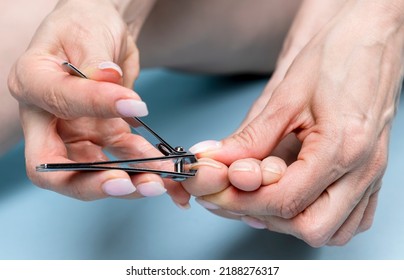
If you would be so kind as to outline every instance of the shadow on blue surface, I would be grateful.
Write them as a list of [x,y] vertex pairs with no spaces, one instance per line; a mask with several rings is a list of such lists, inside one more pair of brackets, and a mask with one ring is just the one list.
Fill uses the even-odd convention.
[[242,236],[231,246],[224,251],[218,253],[219,259],[257,259],[280,260],[293,260],[316,259],[320,249],[312,248],[302,241],[291,236],[260,230],[249,231],[249,233]]

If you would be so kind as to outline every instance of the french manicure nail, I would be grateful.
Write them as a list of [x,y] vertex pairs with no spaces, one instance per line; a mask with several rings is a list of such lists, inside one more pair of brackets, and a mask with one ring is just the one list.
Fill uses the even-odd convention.
[[146,103],[145,103],[141,101],[130,99],[123,99],[116,102],[116,108],[119,114],[126,117],[142,117],[148,115],[148,111]]
[[243,216],[245,217],[241,217],[241,220],[248,225],[253,228],[258,229],[266,229],[267,227],[263,222],[255,218],[247,216]]
[[123,72],[121,68],[116,64],[114,62],[108,61],[103,61],[105,62],[101,62],[98,66],[98,68],[102,70],[111,69],[116,71],[120,74],[121,78],[123,76]]
[[219,206],[215,204],[204,200],[199,198],[196,198],[195,201],[205,208],[211,210],[217,210],[221,208]]
[[221,142],[213,140],[208,140],[196,144],[189,149],[190,152],[194,154],[196,154],[210,151],[220,149],[222,145]]
[[157,196],[164,194],[167,191],[161,183],[157,182],[146,182],[148,183],[144,183],[137,185],[137,188],[138,192],[144,196],[148,197]]
[[122,196],[130,194],[136,191],[135,187],[129,179],[112,179],[110,180],[105,182],[102,186],[103,191],[107,194],[111,196]]

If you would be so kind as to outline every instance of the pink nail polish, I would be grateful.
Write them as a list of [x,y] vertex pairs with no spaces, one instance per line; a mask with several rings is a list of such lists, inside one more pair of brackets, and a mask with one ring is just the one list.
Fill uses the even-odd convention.
[[113,62],[109,61],[104,61],[99,64],[98,68],[102,70],[109,69],[111,69],[117,71],[119,73],[121,77],[123,76],[123,72],[119,65],[118,65]]
[[157,196],[164,194],[167,191],[161,183],[157,182],[146,182],[148,183],[144,183],[137,185],[137,188],[138,192],[144,196],[148,197]]
[[215,204],[204,200],[199,198],[196,198],[195,201],[205,208],[211,210],[217,210],[221,208],[219,206]]
[[220,149],[222,145],[221,142],[213,140],[208,140],[196,144],[189,149],[190,152],[194,154],[197,154],[215,150]]
[[136,191],[135,187],[129,179],[112,179],[110,180],[105,182],[102,186],[103,191],[107,194],[111,196],[122,196],[130,194]]
[[148,111],[146,103],[145,103],[141,101],[129,99],[124,99],[116,102],[116,108],[119,114],[120,114],[125,117],[142,117],[148,115]]
[[266,229],[267,227],[263,222],[255,218],[247,216],[243,216],[245,217],[241,217],[241,220],[248,225],[253,228],[258,229]]

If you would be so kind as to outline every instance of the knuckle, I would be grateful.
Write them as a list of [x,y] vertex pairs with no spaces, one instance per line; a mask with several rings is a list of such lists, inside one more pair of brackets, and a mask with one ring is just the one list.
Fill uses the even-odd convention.
[[44,91],[42,95],[42,99],[44,103],[48,108],[48,110],[58,117],[67,119],[70,115],[71,112],[70,107],[68,103],[64,97],[63,94],[59,94],[55,89],[52,89],[48,91]]
[[332,225],[328,220],[321,219],[316,213],[306,210],[298,216],[293,219],[293,226],[295,229],[295,235],[302,240],[312,247],[317,248],[321,247],[327,244],[334,234],[335,232]]
[[[279,210],[279,214],[282,218],[289,219],[296,217],[296,216],[304,210],[304,206],[303,201],[299,195],[293,194],[295,195],[285,195],[283,199],[280,201],[280,205],[277,207]],[[269,212],[272,208],[272,204],[267,206],[268,207],[267,211]]]
[[[236,134],[233,137],[239,147],[237,148],[243,151],[247,151],[250,153],[256,153],[261,150],[263,150],[261,146],[260,149],[254,149],[257,145],[257,139],[260,134],[259,133],[259,127],[258,129],[256,125],[252,125],[250,124],[243,129],[243,130]],[[261,155],[255,154],[251,154],[251,157],[258,157]]]
[[[254,126],[250,125],[248,125],[239,133],[235,135],[236,139],[240,143],[242,144],[247,143],[253,143],[255,142],[257,133]],[[247,148],[246,146],[245,148]]]
[[[307,206],[305,203],[306,203],[304,199],[302,199],[304,196],[298,192],[290,193],[291,192],[286,192],[280,200],[278,205],[276,205],[276,209],[278,209],[279,213],[278,213],[282,218],[287,219],[291,219],[302,213]],[[268,209],[268,211],[274,208],[272,203],[267,205]],[[267,212],[269,213],[273,212],[273,209],[271,212]]]
[[334,234],[327,243],[327,245],[334,246],[342,246],[347,244],[355,235],[355,231],[345,229],[341,229],[335,234]]
[[359,122],[352,121],[347,123],[342,130],[342,140],[341,144],[343,153],[340,153],[340,163],[344,169],[349,169],[352,164],[360,164],[371,155],[374,151],[376,140],[374,132],[370,125]]
[[364,232],[368,230],[372,227],[373,223],[373,219],[364,219],[364,220],[360,225],[358,229],[358,232]]
[[376,149],[376,151],[375,159],[372,163],[372,165],[371,169],[375,170],[376,173],[380,175],[383,175],[387,167],[388,163],[388,153],[387,149],[389,149],[385,146],[383,146]]
[[23,63],[18,61],[22,60],[20,58],[14,65],[11,70],[8,76],[7,81],[8,88],[12,96],[18,100],[22,100],[24,96],[23,83],[20,79],[26,75],[19,75],[19,69],[25,67],[19,67],[20,63]]
[[16,98],[19,99],[18,97],[20,96],[21,90],[19,86],[19,84],[15,73],[15,70],[11,70],[10,74],[9,74],[7,82],[10,93]]
[[333,246],[343,246],[347,244],[353,237],[354,236],[339,236],[337,237],[333,237],[328,241],[326,245]]
[[312,247],[317,248],[321,247],[327,244],[327,243],[331,237],[331,235],[328,229],[323,225],[317,222],[311,220],[308,223],[306,219],[304,222],[300,224],[299,228],[298,233],[302,240]]
[[374,218],[374,215],[366,215],[366,213],[362,220],[358,228],[357,232],[359,233],[364,232],[368,230],[372,227]]

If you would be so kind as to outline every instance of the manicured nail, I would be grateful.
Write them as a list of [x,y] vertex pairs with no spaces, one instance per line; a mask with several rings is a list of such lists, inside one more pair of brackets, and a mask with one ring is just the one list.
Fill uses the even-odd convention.
[[174,201],[175,204],[179,209],[184,210],[188,210],[192,207],[191,206],[189,203],[183,204],[178,203]]
[[137,185],[136,189],[137,187],[138,192],[144,196],[148,197],[157,196],[164,194],[167,191],[161,183],[157,182],[146,182],[148,183],[144,183]]
[[247,162],[239,161],[232,164],[231,167],[233,171],[244,172],[250,172],[254,171],[255,168],[254,167],[251,163]]
[[196,144],[189,149],[190,152],[194,154],[197,154],[206,152],[214,150],[220,149],[222,145],[221,142],[213,140],[208,140]]
[[121,68],[116,64],[114,62],[108,61],[103,61],[105,62],[101,62],[98,66],[98,68],[102,70],[106,70],[111,69],[116,71],[120,74],[121,78],[123,76],[123,72]]
[[263,222],[255,218],[247,216],[243,216],[245,217],[241,217],[241,220],[248,225],[253,228],[258,229],[266,229],[267,227]]
[[204,200],[199,198],[196,198],[195,201],[205,208],[211,210],[217,210],[221,208],[219,206],[215,204]]
[[141,101],[129,99],[124,99],[116,102],[116,108],[119,114],[126,117],[142,117],[148,115],[148,111],[146,103],[145,103]]
[[111,196],[122,196],[130,194],[136,191],[135,187],[129,179],[112,179],[108,181],[107,181],[102,185],[102,189],[103,189],[105,193]]

